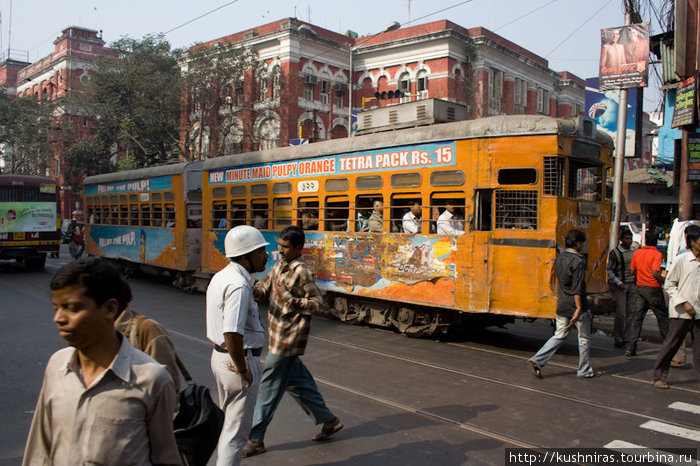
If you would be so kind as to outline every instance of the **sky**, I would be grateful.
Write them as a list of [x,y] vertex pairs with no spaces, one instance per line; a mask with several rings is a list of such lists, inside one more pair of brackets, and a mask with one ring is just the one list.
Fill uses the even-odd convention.
[[[138,39],[148,34],[165,33],[173,49],[207,41],[287,17],[294,17],[340,33],[351,30],[363,35],[370,35],[382,30],[394,20],[405,26],[446,19],[467,28],[484,27],[548,60],[550,68],[556,71],[569,71],[584,79],[597,76],[600,51],[600,29],[624,25],[623,0],[373,0],[334,1],[330,0],[177,0],[62,0],[0,0],[0,12],[2,16],[0,49],[6,54],[9,46],[33,62],[53,53],[53,42],[65,27],[73,25],[102,31],[104,39],[108,44],[125,36]],[[654,110],[659,100],[658,84],[652,82],[645,93],[645,111]],[[661,32],[655,20],[651,22],[651,35]],[[649,22],[649,12],[643,12],[643,19]]]

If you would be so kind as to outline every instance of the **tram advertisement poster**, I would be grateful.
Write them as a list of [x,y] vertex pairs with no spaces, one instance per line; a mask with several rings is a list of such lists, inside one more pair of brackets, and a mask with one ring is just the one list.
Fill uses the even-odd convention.
[[55,202],[0,202],[0,233],[17,232],[47,232],[56,230],[56,221],[57,211]]
[[700,181],[700,138],[688,138],[688,180],[693,181]]
[[676,93],[676,98],[673,110],[673,114],[671,126],[673,128],[687,125],[691,125],[695,123],[695,112],[696,86],[694,77],[690,77],[681,83],[679,88]]
[[648,82],[649,36],[649,23],[641,23],[601,30],[601,49],[599,73],[601,90],[640,87],[646,87]]
[[314,176],[402,170],[425,168],[437,168],[455,165],[456,143],[452,141],[447,142],[423,144],[373,151],[349,153],[312,159],[306,159],[232,168],[209,172],[209,184],[222,184],[258,180],[285,179]]

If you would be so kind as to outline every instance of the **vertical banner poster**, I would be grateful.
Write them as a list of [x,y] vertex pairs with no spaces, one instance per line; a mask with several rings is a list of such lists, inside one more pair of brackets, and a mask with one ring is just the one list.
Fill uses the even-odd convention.
[[695,112],[696,86],[694,77],[691,77],[680,83],[680,86],[676,93],[676,98],[673,110],[673,116],[671,126],[673,128],[683,126],[695,124]]
[[700,181],[700,138],[688,138],[688,181]]
[[[602,91],[598,87],[598,78],[586,78],[585,103],[586,115],[597,122],[598,128],[611,136],[617,146],[617,140],[618,109],[620,93],[619,89]],[[628,91],[627,121],[625,135],[625,157],[641,157],[641,131],[637,131],[637,123],[642,121],[642,108],[641,95],[642,89],[633,88]]]
[[649,23],[639,23],[616,28],[605,29],[601,30],[601,49],[599,73],[601,90],[630,88],[647,86],[648,81],[649,37]]

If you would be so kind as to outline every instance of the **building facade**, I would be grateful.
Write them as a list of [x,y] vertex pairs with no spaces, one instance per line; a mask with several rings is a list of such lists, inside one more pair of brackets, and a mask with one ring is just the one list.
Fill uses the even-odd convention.
[[337,33],[293,18],[287,18],[207,42],[202,46],[249,47],[256,51],[266,70],[249,76],[231,93],[230,101],[203,121],[194,101],[189,101],[183,124],[189,125],[190,132],[203,135],[192,151],[199,158],[287,145],[299,139],[318,140],[348,137],[357,111],[424,99],[435,98],[466,105],[470,118],[508,114],[540,114],[554,116],[577,115],[583,111],[585,82],[571,73],[551,70],[546,60],[484,28],[467,29],[446,20],[392,30],[368,37],[354,37]]
[[69,174],[64,156],[71,142],[94,134],[94,118],[84,110],[70,104],[69,99],[82,95],[90,78],[89,71],[96,60],[105,56],[115,57],[115,53],[106,47],[99,31],[81,27],[71,26],[64,29],[61,34],[54,42],[54,52],[38,61],[28,64],[16,72],[14,89],[17,96],[34,96],[40,100],[62,100],[67,103],[58,107],[51,134],[52,162],[49,175],[56,179],[60,187],[60,214],[65,218],[81,214],[80,195],[70,187],[80,185],[82,174],[72,173],[73,180],[68,178]]

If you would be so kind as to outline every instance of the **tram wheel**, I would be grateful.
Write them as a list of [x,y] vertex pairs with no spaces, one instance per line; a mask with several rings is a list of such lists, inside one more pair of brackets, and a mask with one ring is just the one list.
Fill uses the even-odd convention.
[[406,330],[414,324],[415,320],[416,312],[412,309],[404,307],[398,310],[394,319],[392,319],[394,325],[400,333],[406,333]]

